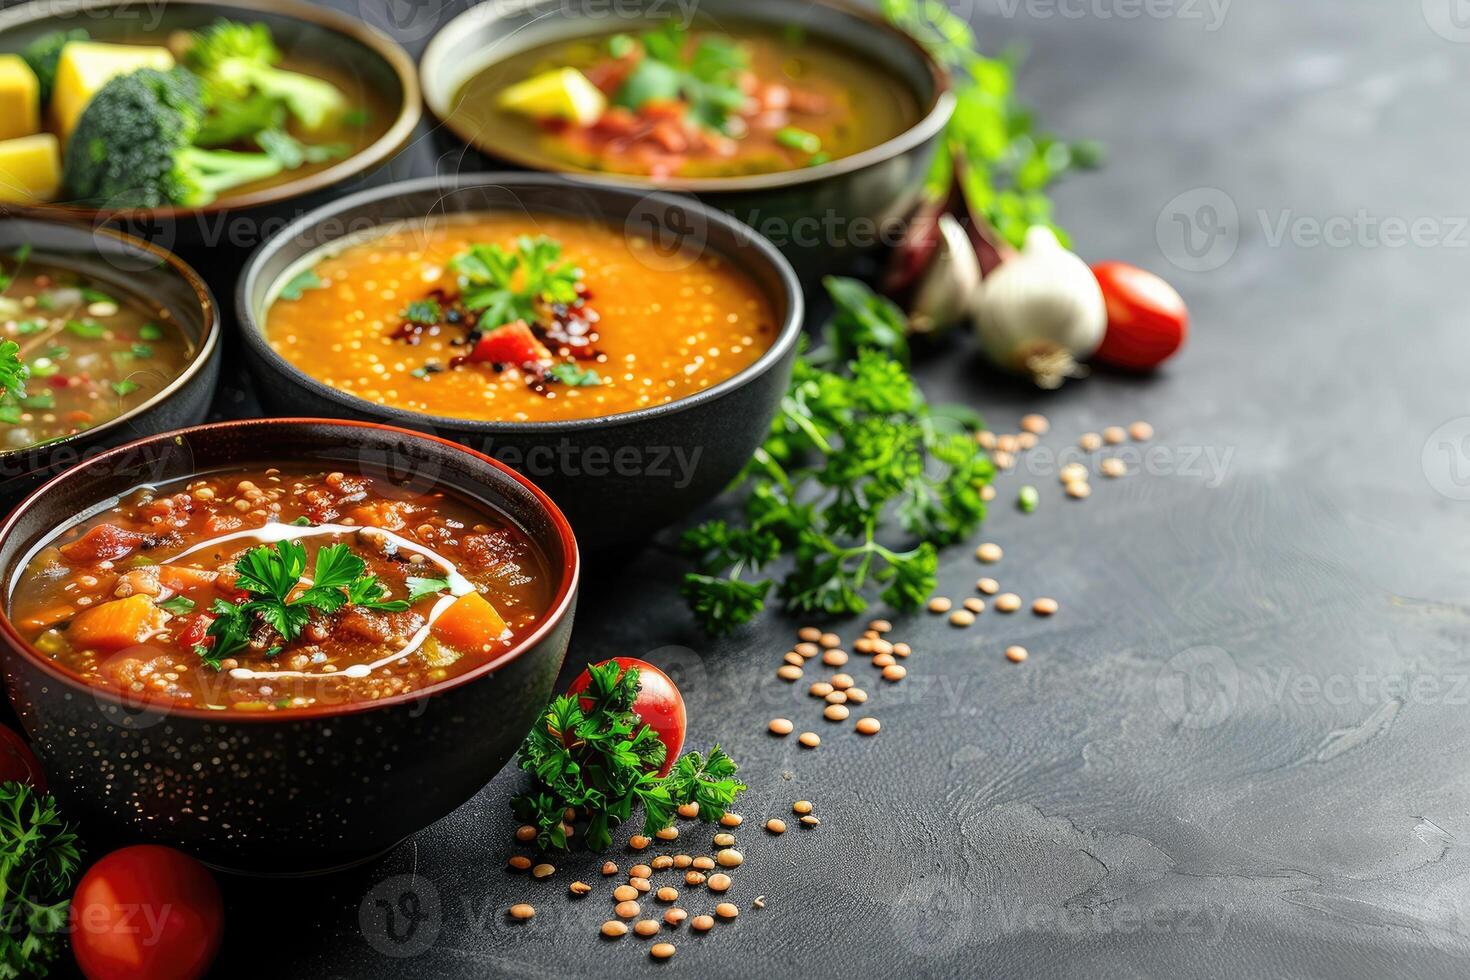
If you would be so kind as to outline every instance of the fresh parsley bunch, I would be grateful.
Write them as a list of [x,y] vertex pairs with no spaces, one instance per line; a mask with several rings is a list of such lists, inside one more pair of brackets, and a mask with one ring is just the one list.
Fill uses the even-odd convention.
[[[978,450],[973,436],[983,425],[977,414],[963,407],[930,407],[908,372],[903,312],[855,280],[830,278],[824,282],[836,307],[821,349],[799,356],[773,428],[735,484],[746,489],[741,524],[712,520],[687,531],[680,544],[697,568],[685,576],[681,590],[699,622],[710,632],[728,632],[761,612],[775,581],[752,576],[785,555],[793,561],[777,590],[785,606],[793,611],[848,615],[864,611],[874,588],[886,603],[902,611],[918,607],[934,589],[938,549],[967,537],[985,517],[982,489],[995,472],[987,456]],[[909,541],[905,547],[888,544],[895,526]]]
[[697,801],[700,819],[709,822],[722,816],[746,786],[734,778],[737,764],[716,745],[709,754],[687,753],[677,760],[667,776],[657,776],[666,759],[666,747],[653,730],[642,723],[633,709],[638,695],[639,671],[611,662],[589,667],[590,684],[580,695],[564,695],[554,699],[520,746],[520,767],[535,778],[533,789],[511,800],[517,818],[538,828],[538,845],[545,850],[566,850],[568,846],[564,816],[568,807],[587,817],[588,823],[583,839],[588,850],[601,851],[612,845],[612,830],[631,818],[634,805],[643,805],[645,834],[651,835],[672,823],[678,806]]
[[81,857],[76,835],[61,821],[53,797],[39,795],[28,785],[13,781],[0,784],[0,978],[43,977],[65,947],[69,898]]
[[531,323],[538,319],[538,305],[542,303],[572,304],[577,298],[581,271],[570,262],[561,260],[562,246],[550,238],[518,237],[513,251],[496,244],[476,244],[450,260],[450,267],[457,274],[464,308],[480,313],[479,324],[483,330],[520,320]]

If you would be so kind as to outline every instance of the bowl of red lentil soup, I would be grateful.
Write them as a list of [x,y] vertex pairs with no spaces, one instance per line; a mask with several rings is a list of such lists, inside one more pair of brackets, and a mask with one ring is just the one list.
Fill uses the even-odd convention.
[[137,238],[40,216],[0,216],[0,340],[25,369],[24,390],[0,391],[0,506],[15,502],[44,480],[107,447],[161,431],[204,420],[217,382],[221,347],[220,312],[207,286],[191,268],[171,254]]
[[568,515],[585,550],[607,553],[639,542],[716,496],[748,460],[765,435],[786,388],[802,324],[802,294],[790,266],[770,244],[736,221],[686,198],[578,183],[546,174],[470,174],[405,182],[360,193],[307,215],[259,250],[248,262],[237,291],[237,308],[248,355],[263,403],[275,412],[357,418],[437,433],[501,460],[536,481]]
[[420,81],[429,111],[444,124],[434,131],[447,150],[457,144],[494,163],[589,177],[605,183],[691,193],[765,232],[808,280],[850,266],[858,256],[898,241],[904,216],[920,199],[926,173],[955,105],[946,74],[921,46],[869,8],[839,0],[704,0],[676,7],[661,0],[629,0],[612,8],[598,1],[532,0],[519,4],[477,4],[447,23],[431,41],[420,61]]
[[7,692],[69,811],[101,834],[180,846],[217,867],[255,874],[304,874],[346,866],[377,854],[468,801],[508,761],[552,690],[571,632],[579,573],[576,539],[555,505],[534,484],[487,457],[430,436],[368,423],[303,419],[218,422],[121,446],[66,472],[23,501],[0,530],[0,570],[6,588],[0,647]]

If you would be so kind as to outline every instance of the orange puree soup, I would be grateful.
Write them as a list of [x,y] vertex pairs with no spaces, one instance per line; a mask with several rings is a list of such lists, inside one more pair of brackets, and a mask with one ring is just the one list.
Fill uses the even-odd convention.
[[756,285],[719,255],[690,253],[685,268],[652,251],[654,245],[601,222],[549,216],[484,214],[398,226],[329,255],[287,282],[267,313],[266,330],[271,346],[305,374],[362,399],[422,413],[466,419],[540,422],[601,417],[672,402],[728,379],[758,359],[776,340],[775,312]]

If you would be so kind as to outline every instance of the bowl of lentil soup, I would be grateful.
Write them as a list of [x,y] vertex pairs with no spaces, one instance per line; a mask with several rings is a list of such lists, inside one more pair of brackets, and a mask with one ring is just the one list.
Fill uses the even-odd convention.
[[913,40],[872,11],[840,0],[704,0],[686,12],[652,0],[622,4],[614,17],[602,6],[535,0],[515,5],[478,4],[443,26],[420,59],[420,81],[431,113],[444,123],[440,139],[457,140],[492,161],[623,185],[692,193],[761,230],[783,250],[806,279],[850,265],[858,255],[894,242],[903,218],[917,201],[940,135],[955,107],[944,70]]
[[566,511],[584,548],[601,551],[640,541],[717,495],[747,461],[763,438],[785,389],[801,326],[803,298],[791,268],[769,244],[740,223],[687,199],[528,174],[472,174],[405,182],[360,193],[307,215],[253,255],[237,290],[237,310],[261,397],[274,411],[359,418],[435,432],[498,458],[535,480]]
[[575,540],[559,510],[533,484],[484,456],[430,436],[367,423],[284,419],[219,423],[168,433],[114,449],[58,477],[22,503],[0,531],[0,571],[6,586],[0,645],[8,694],[53,777],[53,788],[90,827],[182,847],[216,866],[256,873],[300,874],[345,866],[374,855],[471,798],[503,766],[551,692],[570,634],[580,565]]
[[216,385],[220,358],[220,314],[211,292],[196,273],[173,255],[143,241],[109,230],[88,228],[43,217],[0,217],[0,370],[20,371],[19,381],[0,393],[0,505],[14,502],[45,479],[103,449],[144,435],[203,421]]

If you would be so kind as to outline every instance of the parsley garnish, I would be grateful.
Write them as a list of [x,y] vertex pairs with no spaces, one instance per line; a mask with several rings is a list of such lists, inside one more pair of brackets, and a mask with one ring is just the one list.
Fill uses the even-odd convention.
[[65,325],[65,329],[69,332],[84,339],[99,339],[105,336],[106,328],[95,320],[89,318],[82,320],[70,320]]
[[325,284],[314,269],[307,269],[293,277],[280,291],[279,298],[289,301],[295,301],[301,299],[305,291],[323,288]]
[[54,798],[38,794],[26,784],[15,781],[0,783],[0,897],[0,977],[39,977],[47,975],[50,966],[66,950],[69,899],[82,858],[76,835],[60,818]]
[[479,312],[479,328],[486,330],[519,320],[535,322],[540,303],[571,303],[576,300],[581,271],[569,262],[560,261],[562,248],[559,243],[546,237],[534,238],[523,236],[517,239],[514,252],[495,244],[476,244],[450,261],[450,267],[457,274],[463,304],[466,309]]
[[[681,99],[688,104],[690,117],[703,127],[722,130],[730,114],[745,104],[746,96],[739,84],[739,75],[748,65],[747,53],[736,41],[724,36],[707,36],[700,39],[692,54],[685,57],[689,30],[674,20],[667,20],[655,30],[641,34],[637,39],[644,54],[617,92],[614,101],[619,105],[636,110],[648,102]],[[626,35],[618,35],[610,40],[609,49],[617,58],[632,52],[631,39]]]
[[602,379],[594,370],[582,368],[571,362],[559,362],[552,365],[545,370],[545,378],[570,386],[595,386],[602,384]]
[[438,324],[444,315],[440,304],[435,299],[423,299],[410,302],[402,314],[402,318],[408,322],[424,326],[432,326]]
[[415,577],[411,576],[406,579],[406,584],[409,591],[408,601],[412,602],[425,596],[435,594],[442,591],[446,591],[451,587],[447,578]]
[[313,566],[310,586],[291,599],[306,571],[306,550],[299,542],[286,541],[251,549],[236,562],[237,586],[250,597],[240,605],[217,599],[211,608],[215,616],[206,633],[215,640],[212,647],[196,646],[195,651],[209,666],[219,669],[219,662],[248,645],[252,628],[257,621],[265,623],[287,644],[295,640],[309,622],[313,609],[328,615],[349,604],[386,613],[409,609],[409,600],[385,600],[386,590],[375,576],[365,574],[365,563],[344,544],[327,545],[318,550]]
[[[612,662],[589,667],[590,684],[580,696],[565,695],[554,699],[521,745],[519,766],[534,777],[533,789],[511,800],[517,818],[538,828],[538,844],[544,849],[568,849],[563,822],[565,808],[586,809],[590,819],[583,840],[589,850],[602,851],[612,844],[611,830],[629,819],[635,803],[644,808],[644,833],[651,835],[672,823],[679,804],[699,802],[699,819],[710,823],[723,815],[746,786],[735,779],[736,764],[716,745],[706,757],[691,752],[678,759],[666,778],[655,775],[666,760],[666,746],[632,711],[638,692],[638,671]],[[581,701],[590,702],[585,712]]]
[[26,392],[25,384],[28,374],[25,366],[19,358],[19,345],[9,340],[0,342],[0,391],[18,397],[24,397]]
[[180,615],[192,612],[196,605],[194,601],[182,595],[176,595],[156,604],[161,608],[175,615]]
[[140,339],[145,340],[160,340],[164,338],[164,332],[162,327],[155,323],[150,322],[143,325],[139,330]]
[[139,390],[140,385],[129,379],[122,379],[111,383],[111,387],[115,394],[121,397],[125,396]]
[[[900,610],[916,609],[934,589],[938,547],[962,540],[976,528],[986,513],[980,492],[995,470],[973,440],[981,420],[966,408],[929,406],[906,369],[901,311],[854,280],[828,279],[825,285],[838,310],[827,329],[824,348],[799,356],[773,428],[737,482],[746,489],[743,524],[709,521],[686,532],[681,546],[697,567],[685,576],[681,591],[701,625],[713,632],[726,632],[759,614],[775,581],[751,576],[784,555],[793,559],[777,590],[787,610],[842,615],[861,613],[875,587],[883,601]],[[896,526],[909,545],[890,546]]]

